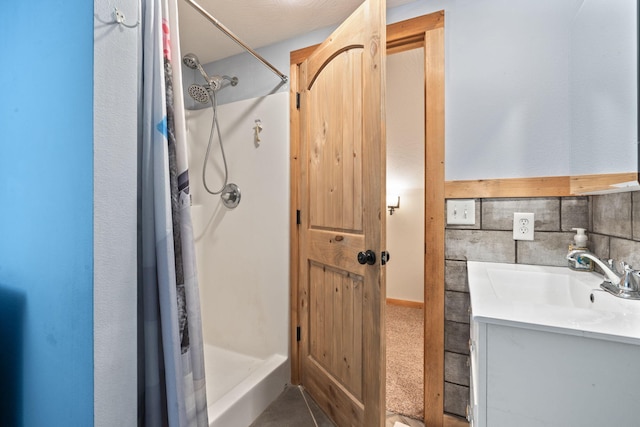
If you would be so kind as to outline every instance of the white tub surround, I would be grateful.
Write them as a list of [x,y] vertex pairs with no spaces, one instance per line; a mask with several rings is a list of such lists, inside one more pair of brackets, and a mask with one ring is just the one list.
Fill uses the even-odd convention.
[[273,354],[265,359],[261,359],[208,344],[205,344],[205,364],[207,375],[207,398],[209,403],[208,412],[210,427],[249,426],[259,415],[283,390],[290,371],[289,359],[285,355]]
[[[202,310],[209,427],[247,426],[283,391],[290,378],[288,354],[289,260],[284,254],[288,253],[288,215],[289,199],[287,130],[289,117],[281,112],[288,109],[288,93],[284,92],[264,97],[218,106],[218,118],[229,170],[229,181],[237,184],[243,193],[240,204],[233,211],[222,205],[221,197],[206,193],[202,180],[202,167],[211,130],[212,111],[210,107],[202,110],[186,112],[194,234]],[[224,178],[218,135],[213,140],[207,171],[208,185],[215,191],[221,186]],[[261,141],[257,145],[254,136],[257,119],[262,123]]]
[[566,426],[637,425],[639,421],[635,407],[640,399],[640,302],[615,297],[598,288],[603,276],[596,273],[576,272],[567,268],[479,262],[468,262],[468,273],[472,307],[471,324],[471,404],[468,411],[472,426],[504,427],[509,426]]

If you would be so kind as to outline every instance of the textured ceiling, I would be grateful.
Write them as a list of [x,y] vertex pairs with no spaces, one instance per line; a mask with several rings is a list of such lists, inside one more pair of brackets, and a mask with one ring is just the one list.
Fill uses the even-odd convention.
[[[318,29],[337,24],[342,21],[361,4],[363,0],[194,0],[245,43],[255,49],[281,41]],[[178,0],[181,52],[194,52],[204,64],[240,53],[244,50],[226,36],[191,6],[184,1]],[[412,2],[413,0],[386,0],[388,8]]]

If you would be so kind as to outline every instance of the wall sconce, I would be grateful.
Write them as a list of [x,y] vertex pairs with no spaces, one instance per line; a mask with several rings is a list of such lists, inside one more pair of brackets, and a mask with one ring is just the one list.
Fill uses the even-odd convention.
[[[397,201],[395,205],[392,205],[390,204],[387,206],[389,210],[390,215],[393,215],[393,213],[395,209],[399,209],[400,205],[400,196],[397,196]],[[389,201],[386,202],[389,203]]]

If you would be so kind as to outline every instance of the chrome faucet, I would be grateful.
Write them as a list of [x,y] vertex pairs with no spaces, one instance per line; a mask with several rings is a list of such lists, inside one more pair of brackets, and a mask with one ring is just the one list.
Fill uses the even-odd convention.
[[598,265],[604,274],[604,279],[600,286],[604,290],[618,297],[629,299],[640,299],[640,271],[635,270],[628,264],[623,261],[619,263],[623,272],[618,272],[611,258],[606,264],[594,254],[584,249],[577,249],[569,252],[566,256],[567,260],[576,262],[578,257],[582,257],[590,259]]

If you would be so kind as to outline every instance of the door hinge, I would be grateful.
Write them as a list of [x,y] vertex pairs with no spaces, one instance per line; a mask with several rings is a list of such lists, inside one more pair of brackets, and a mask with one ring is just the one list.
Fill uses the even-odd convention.
[[296,210],[296,224],[300,225],[301,223],[301,212],[300,210]]
[[296,94],[296,109],[300,109],[300,94],[298,91]]
[[297,342],[301,341],[301,330],[300,326],[297,326],[296,329],[296,338]]

